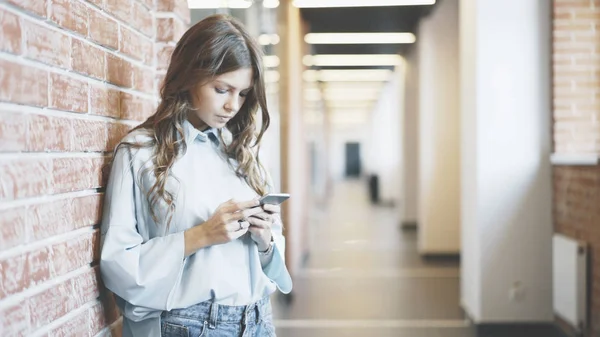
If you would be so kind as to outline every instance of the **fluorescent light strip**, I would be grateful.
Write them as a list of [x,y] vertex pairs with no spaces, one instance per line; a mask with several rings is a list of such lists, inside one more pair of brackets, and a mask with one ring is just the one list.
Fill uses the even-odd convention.
[[246,9],[252,7],[252,2],[248,0],[188,0],[188,8],[193,9],[207,9],[230,8],[237,8]]
[[370,7],[393,6],[406,6],[427,5],[431,5],[435,4],[436,0],[293,0],[293,6],[300,8],[317,8],[340,7]]
[[263,7],[268,8],[276,8],[278,7],[280,3],[279,0],[263,0]]
[[342,66],[396,66],[402,64],[402,57],[396,54],[339,54],[341,55],[331,54],[328,55],[325,54],[321,55],[307,55],[303,57],[303,63],[307,66],[327,66],[331,67]]
[[355,70],[308,70],[304,71],[303,76],[304,80],[308,82],[315,82],[319,81],[328,82],[382,82],[389,80],[392,74],[392,71],[383,69],[359,69]]
[[310,33],[305,35],[304,39],[306,43],[311,44],[410,44],[416,41],[415,35],[411,33]]
[[280,59],[275,55],[268,55],[263,57],[263,63],[265,67],[270,68],[278,67],[280,64]]
[[260,45],[277,45],[280,41],[280,37],[276,34],[261,34],[257,39]]

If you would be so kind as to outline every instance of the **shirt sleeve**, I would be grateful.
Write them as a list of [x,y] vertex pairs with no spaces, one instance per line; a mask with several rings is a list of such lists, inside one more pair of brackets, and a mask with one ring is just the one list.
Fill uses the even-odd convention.
[[282,234],[282,222],[279,216],[276,217],[272,227],[272,232],[274,243],[272,260],[263,267],[263,271],[269,278],[275,282],[278,288],[282,293],[287,294],[291,292],[292,288],[292,280],[285,264],[285,238]]
[[102,248],[100,260],[100,267],[102,278],[106,287],[127,303],[122,303],[123,314],[134,321],[141,320],[153,311],[170,309],[170,299],[182,276],[184,263],[184,236],[183,232],[173,234],[144,241],[137,229],[135,194],[140,192],[135,183],[130,149],[122,146],[115,154],[105,196],[102,224]]

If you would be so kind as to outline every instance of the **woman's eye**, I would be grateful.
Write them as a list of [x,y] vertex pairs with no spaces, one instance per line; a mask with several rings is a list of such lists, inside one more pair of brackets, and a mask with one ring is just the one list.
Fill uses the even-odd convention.
[[247,97],[248,93],[246,92],[241,92],[239,96],[243,98]]
[[220,94],[224,94],[228,91],[226,89],[216,88],[215,87],[215,91]]

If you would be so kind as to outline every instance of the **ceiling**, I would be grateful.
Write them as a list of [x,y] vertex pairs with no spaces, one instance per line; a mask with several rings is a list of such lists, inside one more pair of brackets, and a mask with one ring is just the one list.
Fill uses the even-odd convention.
[[[416,33],[416,28],[420,18],[428,14],[434,6],[398,6],[376,7],[318,8],[301,8],[301,14],[308,24],[310,32],[315,33],[368,32],[409,32]],[[411,45],[405,44],[400,45],[371,44],[367,45],[312,45],[312,54],[393,54],[398,53],[402,55],[406,53]]]
[[[351,7],[331,8],[301,8],[301,14],[308,25],[309,33],[400,33],[409,32],[415,34],[418,42],[417,28],[419,20],[430,13],[435,5],[424,6]],[[305,92],[305,99],[309,100],[307,106],[310,110],[314,103],[314,88],[318,87],[322,94],[322,100],[324,104],[340,123],[344,120],[343,116],[348,114],[348,122],[353,124],[360,123],[365,120],[355,116],[362,111],[364,116],[368,116],[373,108],[384,87],[386,80],[381,81],[359,82],[349,83],[345,81],[334,81],[317,84],[313,82],[304,87],[313,92]],[[416,44],[311,44],[309,51],[310,55],[373,54],[396,54],[404,56]],[[324,73],[320,70],[373,69],[386,69],[393,70],[395,66],[333,66],[312,66],[308,68]],[[346,95],[327,97],[327,90],[345,91]],[[343,108],[336,107],[343,103]],[[365,97],[362,101],[359,96]]]

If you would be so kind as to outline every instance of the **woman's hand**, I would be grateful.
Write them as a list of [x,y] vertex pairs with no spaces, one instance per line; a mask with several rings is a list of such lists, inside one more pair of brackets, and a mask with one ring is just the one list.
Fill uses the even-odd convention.
[[269,245],[271,241],[272,235],[271,228],[275,219],[274,216],[275,213],[280,213],[280,206],[276,205],[265,204],[260,207],[255,207],[261,211],[248,218],[248,221],[250,225],[249,232],[251,233],[251,237],[257,244],[259,251],[265,251],[269,249]]
[[185,232],[185,255],[189,256],[199,249],[210,246],[227,243],[239,238],[247,232],[250,225],[248,220],[251,216],[264,211],[259,206],[258,200],[254,200],[242,202],[237,202],[229,200],[218,207],[212,217],[200,226],[196,226],[190,229]]

